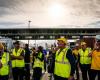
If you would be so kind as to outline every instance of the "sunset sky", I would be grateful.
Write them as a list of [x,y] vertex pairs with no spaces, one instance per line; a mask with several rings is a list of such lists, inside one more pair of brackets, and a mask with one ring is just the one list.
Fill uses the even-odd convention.
[[73,28],[79,28],[79,27],[83,28],[87,27],[86,28],[92,27],[90,28],[100,28],[100,0],[0,0],[0,28],[26,28],[28,27],[28,23],[29,19],[31,21],[30,26],[32,28]]

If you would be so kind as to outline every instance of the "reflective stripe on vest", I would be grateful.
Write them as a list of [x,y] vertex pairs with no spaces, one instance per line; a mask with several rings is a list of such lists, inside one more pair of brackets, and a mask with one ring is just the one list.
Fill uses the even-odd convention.
[[59,61],[55,60],[56,63],[65,64],[69,64],[69,62]]
[[88,56],[90,51],[91,51],[91,48],[86,48],[86,50],[84,52],[81,48],[79,51],[80,57],[80,63],[83,64],[91,64],[91,57]]
[[[34,63],[33,68],[38,67],[43,68],[43,61],[42,61],[37,58],[36,57]],[[42,54],[44,54],[40,52],[38,56],[40,58],[42,58]]]
[[68,59],[66,57],[66,53],[67,55],[68,48],[63,49],[59,54],[59,49],[56,53],[55,64],[54,74],[61,77],[66,78],[68,78],[70,75],[71,70],[71,66]]
[[[25,66],[24,59],[23,60],[19,60],[15,59],[17,60],[12,60],[12,65],[13,69],[15,67],[24,67]],[[20,48],[20,50],[19,48],[16,54],[15,49],[13,49],[13,55],[16,56],[20,56],[22,51],[24,50]]]
[[1,69],[0,70],[0,75],[3,76],[10,74],[9,73],[9,68],[8,64],[9,58],[9,53],[4,52],[2,57],[1,61],[3,65]]

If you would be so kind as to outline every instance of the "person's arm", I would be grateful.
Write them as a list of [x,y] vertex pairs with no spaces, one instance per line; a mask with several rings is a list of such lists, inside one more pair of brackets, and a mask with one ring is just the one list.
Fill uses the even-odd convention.
[[75,59],[72,53],[72,50],[70,48],[67,52],[67,55],[66,56],[70,63],[71,67],[71,71],[70,75],[73,76],[75,72],[75,68],[76,64],[75,63]]
[[89,54],[89,57],[92,57],[95,50],[94,48]]
[[24,51],[23,49],[20,56],[17,56],[11,55],[11,59],[13,60],[17,59],[20,60],[24,59]]
[[0,68],[2,68],[2,64],[0,59]]
[[80,63],[80,55],[78,53],[78,63]]
[[42,57],[41,58],[37,56],[35,57],[42,61],[44,60],[44,54],[42,52]]
[[24,59],[24,51],[23,49],[20,56],[16,56],[16,59],[20,60]]

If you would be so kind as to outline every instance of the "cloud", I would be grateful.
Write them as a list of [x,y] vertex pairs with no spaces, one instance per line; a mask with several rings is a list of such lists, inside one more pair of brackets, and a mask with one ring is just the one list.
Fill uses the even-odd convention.
[[3,16],[8,15],[16,14],[20,11],[21,7],[21,4],[23,4],[27,1],[29,0],[0,0],[0,16],[1,16],[5,15]]
[[[59,0],[55,2],[59,2],[65,5],[67,7],[65,8],[70,7],[75,11],[71,13],[74,15],[78,15],[76,16],[83,15],[91,15],[97,17],[99,16],[100,18],[99,13],[100,15],[100,0],[75,0],[77,1],[73,0]],[[37,4],[37,9],[39,5],[40,6],[42,7],[44,5],[48,5],[52,3],[53,2],[55,1],[53,0],[0,0],[0,7],[3,8],[1,7],[8,8],[16,10],[21,9],[21,11],[24,7],[24,10],[22,11],[27,11],[29,6],[30,9],[30,5],[32,9],[31,10],[33,9],[33,11]],[[25,6],[22,6],[23,5]]]
[[96,22],[91,23],[86,26],[91,27],[100,28],[100,21],[96,21]]
[[13,22],[0,22],[0,25],[11,26],[17,25],[21,25],[25,23]]
[[[27,18],[27,17],[32,19],[33,25],[37,24],[35,25],[37,26],[41,26],[43,27],[44,25],[49,26],[54,25],[52,26],[67,25],[72,25],[72,24],[76,26],[89,24],[93,25],[93,23],[95,24],[99,24],[94,22],[98,21],[96,19],[100,20],[100,0],[0,0],[0,21],[5,21],[3,22],[1,22],[0,25],[22,25],[25,20],[26,22]],[[56,2],[64,5],[66,11],[66,16],[59,21],[58,21],[59,23],[58,24],[55,19],[55,21],[49,19],[47,13],[46,15],[47,11],[47,7],[51,5],[51,3],[54,3],[52,2]],[[68,14],[67,16],[67,14],[68,10],[70,12],[70,16]],[[9,20],[11,21],[13,22],[9,22]],[[8,20],[8,22],[5,22],[6,21]],[[67,17],[68,16],[69,16],[69,18]],[[20,17],[21,16],[23,17]]]
[[95,25],[99,24],[100,26],[100,21],[97,21],[88,25]]
[[19,2],[19,0],[0,0],[0,7],[12,8],[18,4]]
[[12,10],[8,8],[4,7],[0,7],[0,17],[2,17],[6,15],[11,15],[12,14]]

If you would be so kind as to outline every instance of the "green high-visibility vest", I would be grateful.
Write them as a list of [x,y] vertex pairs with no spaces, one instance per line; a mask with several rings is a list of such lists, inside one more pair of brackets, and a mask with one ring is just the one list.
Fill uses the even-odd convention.
[[[37,58],[36,57],[34,63],[33,68],[34,68],[38,67],[43,68],[43,61],[42,61]],[[39,58],[42,58],[43,53],[41,52],[39,52],[38,55]]]
[[1,57],[2,68],[0,68],[0,74],[1,76],[5,76],[9,74],[9,68],[8,64],[9,58],[9,53],[4,52],[2,58]]
[[84,51],[81,49],[79,49],[80,61],[81,64],[91,64],[91,57],[89,57],[89,54],[91,50],[91,48],[86,48],[86,50]]
[[[16,59],[17,60],[12,60],[12,68],[19,67],[24,67],[25,65],[24,59],[20,60]],[[15,48],[14,50],[13,48],[13,53],[11,53],[15,56],[20,56],[22,51],[24,50],[20,48],[19,48],[16,54]]]
[[59,54],[59,49],[56,53],[55,61],[55,65],[54,74],[61,77],[65,78],[69,78],[70,77],[71,67],[69,60],[66,58],[66,53],[67,55],[68,48],[64,48]]

